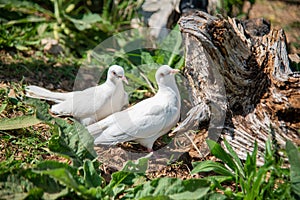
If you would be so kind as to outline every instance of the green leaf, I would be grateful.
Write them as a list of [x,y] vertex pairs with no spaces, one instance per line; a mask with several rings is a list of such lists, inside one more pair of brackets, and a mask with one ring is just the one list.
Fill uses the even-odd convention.
[[227,176],[234,178],[234,174],[222,164],[220,163],[208,160],[207,161],[199,162],[193,162],[192,164],[194,168],[191,172],[193,174],[201,172],[208,172],[213,171],[217,173],[222,175]]
[[207,181],[211,182],[218,181],[216,182],[221,183],[225,181],[231,181],[234,179],[230,176],[227,176],[218,175],[214,176],[209,176],[201,178],[204,180],[208,180]]
[[[34,173],[42,175],[43,178],[48,176],[52,178],[52,182],[46,179],[42,179],[38,182],[40,184],[36,186],[38,186],[44,189],[48,193],[45,193],[44,197],[51,198],[59,197],[65,195],[66,191],[62,187],[59,191],[55,186],[57,181],[68,188],[74,190],[77,194],[81,195],[86,198],[90,199],[91,198],[99,198],[103,196],[103,192],[100,186],[101,179],[99,183],[99,176],[94,167],[95,162],[89,160],[85,160],[83,168],[84,174],[84,179],[80,176],[78,172],[78,168],[72,167],[66,163],[62,163],[55,161],[45,161],[38,164],[36,168],[32,170]],[[41,183],[42,182],[46,183],[46,189],[40,185]],[[51,191],[47,190],[47,188],[51,188],[55,188]],[[85,186],[81,185],[85,182]]]
[[167,196],[161,195],[162,196],[158,196],[152,197],[154,196],[143,197],[138,200],[170,200],[171,198]]
[[53,119],[53,117],[49,114],[48,109],[49,111],[49,105],[45,102],[38,99],[28,98],[26,98],[24,102],[29,105],[31,105],[35,107],[36,109],[36,117],[40,120],[47,122]]
[[37,15],[38,12],[51,16],[52,18],[53,14],[52,12],[48,10],[43,8],[43,7],[36,3],[34,3],[30,1],[26,1],[12,0],[8,1],[4,0],[0,0],[0,7],[5,9],[8,10],[17,12],[27,14]]
[[4,111],[7,106],[7,103],[5,102],[1,102],[0,110],[0,114]]
[[234,171],[238,170],[238,169],[235,163],[231,157],[221,146],[221,145],[212,140],[208,140],[210,139],[206,140],[206,141],[209,147],[212,154],[221,160],[226,164],[228,165],[230,169]]
[[77,163],[81,163],[81,161],[73,150],[64,140],[61,136],[57,135],[53,135],[50,139],[49,141],[49,145],[48,146],[51,151],[63,155],[67,156],[73,160],[73,162]]
[[231,157],[233,158],[237,168],[237,171],[239,174],[240,175],[244,178],[245,178],[245,175],[242,162],[241,161],[236,153],[232,148],[229,143],[228,143],[226,139],[224,139],[224,143]]
[[[261,167],[255,175],[255,177],[249,177],[250,181],[252,182],[248,181],[248,185],[250,186],[250,190],[246,191],[246,197],[250,197],[247,199],[255,199],[259,197],[259,194],[261,190],[261,188],[265,180],[265,178],[268,172],[268,169],[264,167]],[[254,179],[254,180],[250,180],[252,179]]]
[[0,130],[7,130],[18,129],[28,127],[42,122],[38,119],[37,119],[35,115],[32,115],[28,116],[24,115],[22,116],[21,116],[13,118],[4,118],[0,119]]
[[0,179],[0,198],[3,199],[24,199],[27,197],[28,193],[34,186],[30,181],[22,176],[27,171],[23,169],[15,169],[10,172],[6,172],[1,174]]
[[102,182],[102,180],[99,174],[96,170],[94,164],[94,162],[90,160],[85,160],[83,165],[84,177],[84,182],[86,187],[88,188],[92,187],[96,187],[101,186]]
[[135,74],[126,73],[126,77],[130,79],[132,81],[136,83],[137,85],[142,86],[149,88],[149,87],[146,83],[145,81],[144,81],[140,78],[134,75]]
[[180,31],[179,30],[179,26],[177,25],[168,35],[159,46],[159,50],[157,51],[157,55],[163,55],[163,59],[161,56],[157,61],[161,64],[166,64],[172,67],[175,62],[175,60],[180,60],[181,57],[180,54],[183,54],[183,48],[181,48],[182,44],[182,36]]
[[188,196],[188,199],[198,199],[203,197],[207,194],[210,189],[209,187],[205,187],[203,188],[199,188],[194,191],[185,191],[177,194],[169,195],[171,199],[180,200],[186,200]]
[[145,198],[150,196],[153,197],[157,197],[165,199],[167,199],[167,197],[171,199],[199,199],[207,195],[210,189],[208,181],[199,179],[194,179],[184,180],[173,178],[160,178],[154,180],[150,182],[148,182],[142,185],[135,190],[135,194],[134,197],[136,199]]
[[125,186],[130,186],[134,184],[136,178],[140,176],[139,175],[129,172],[121,171],[119,171],[112,174],[112,179],[110,183],[104,188],[105,192],[114,197],[120,193],[125,190]]
[[[61,154],[63,154],[71,157],[75,163],[73,163],[77,166],[81,166],[84,159],[88,159],[92,160],[97,157],[97,155],[94,149],[94,139],[87,130],[84,126],[75,120],[73,120],[73,124],[69,124],[68,122],[64,120],[59,118],[55,118],[55,122],[59,127],[59,137],[54,138],[54,140],[52,144],[49,143],[49,149],[51,145],[51,150]],[[70,152],[66,152],[67,149]]]
[[[10,21],[6,23],[6,25],[10,25],[11,27],[11,25],[22,24],[30,23],[45,22],[47,21],[47,19],[42,17],[29,16],[29,17],[22,19],[14,20],[10,20]],[[28,50],[28,48],[24,46],[18,45],[21,46],[17,49],[22,50]]]
[[290,174],[292,185],[292,190],[299,198],[300,196],[300,153],[296,146],[290,141],[288,140],[286,143],[286,149],[289,161],[291,166],[290,169]]
[[215,200],[223,200],[230,199],[224,195],[219,193],[214,192],[210,194],[209,194],[206,199]]
[[43,171],[57,169],[64,168],[68,170],[71,174],[76,175],[77,173],[77,169],[69,165],[69,164],[56,161],[50,160],[47,160],[43,161],[37,164],[37,166],[33,169],[39,171]]
[[255,140],[254,149],[251,155],[248,152],[247,155],[246,160],[244,166],[245,174],[246,172],[245,176],[248,177],[252,174],[255,175],[256,173],[256,160],[257,152],[258,148],[257,143]]
[[78,30],[83,31],[83,30],[92,28],[92,24],[102,21],[102,19],[98,14],[94,14],[90,13],[89,14],[85,14],[82,19],[77,19],[67,16],[65,17],[68,19],[72,22],[73,22],[75,26]]
[[141,158],[136,161],[138,162],[129,161],[126,163],[122,170],[123,171],[135,173],[146,173],[146,171],[148,168],[148,163],[149,159],[147,158]]
[[44,175],[48,175],[52,177],[56,180],[57,180],[62,184],[68,187],[73,189],[78,192],[81,192],[82,188],[76,181],[71,173],[65,168],[57,168],[57,169],[39,170],[34,170],[34,172],[40,174]]

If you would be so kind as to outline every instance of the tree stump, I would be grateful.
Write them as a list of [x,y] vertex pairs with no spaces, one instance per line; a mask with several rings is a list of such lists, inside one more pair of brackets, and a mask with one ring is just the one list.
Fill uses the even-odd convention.
[[284,146],[287,139],[291,140],[299,145],[300,113],[300,74],[291,70],[286,47],[286,38],[283,30],[270,30],[270,25],[265,21],[261,19],[246,21],[241,21],[229,18],[215,17],[203,12],[196,12],[190,15],[182,17],[179,21],[179,25],[184,38],[186,62],[183,74],[187,80],[193,106],[186,118],[175,131],[195,129],[205,130],[209,138],[216,140],[225,138],[237,152],[241,159],[245,159],[248,152],[253,151],[254,141],[257,141],[260,155],[264,152],[265,142],[269,137]]

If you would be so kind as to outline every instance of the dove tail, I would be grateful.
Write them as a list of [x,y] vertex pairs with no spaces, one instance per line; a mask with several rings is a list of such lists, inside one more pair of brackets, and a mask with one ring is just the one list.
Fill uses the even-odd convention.
[[28,97],[40,99],[43,99],[56,102],[57,103],[59,103],[65,100],[71,96],[71,93],[66,93],[52,92],[46,89],[36,86],[33,85],[31,86],[26,87],[26,96]]

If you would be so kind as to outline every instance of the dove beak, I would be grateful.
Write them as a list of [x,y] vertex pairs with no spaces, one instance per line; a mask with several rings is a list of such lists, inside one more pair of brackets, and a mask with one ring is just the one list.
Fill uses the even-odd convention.
[[124,76],[123,75],[121,79],[128,85],[128,81],[126,77]]
[[180,70],[178,69],[172,69],[171,72],[171,74],[176,74],[180,72]]

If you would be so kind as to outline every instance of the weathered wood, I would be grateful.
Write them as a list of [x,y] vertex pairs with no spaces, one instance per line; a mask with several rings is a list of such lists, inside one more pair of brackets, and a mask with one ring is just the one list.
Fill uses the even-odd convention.
[[283,146],[286,140],[290,139],[299,144],[300,114],[300,77],[298,73],[293,73],[290,68],[286,47],[286,38],[283,30],[269,30],[269,25],[263,20],[242,22],[235,19],[217,18],[203,12],[198,12],[181,18],[179,24],[184,37],[186,53],[186,60],[184,74],[188,81],[189,88],[194,106],[187,117],[176,130],[199,129],[208,129],[208,137],[213,139],[226,138],[238,153],[241,158],[245,158],[248,152],[253,151],[254,141],[258,142],[259,150],[263,153],[265,141],[270,137],[277,140],[279,144]]

